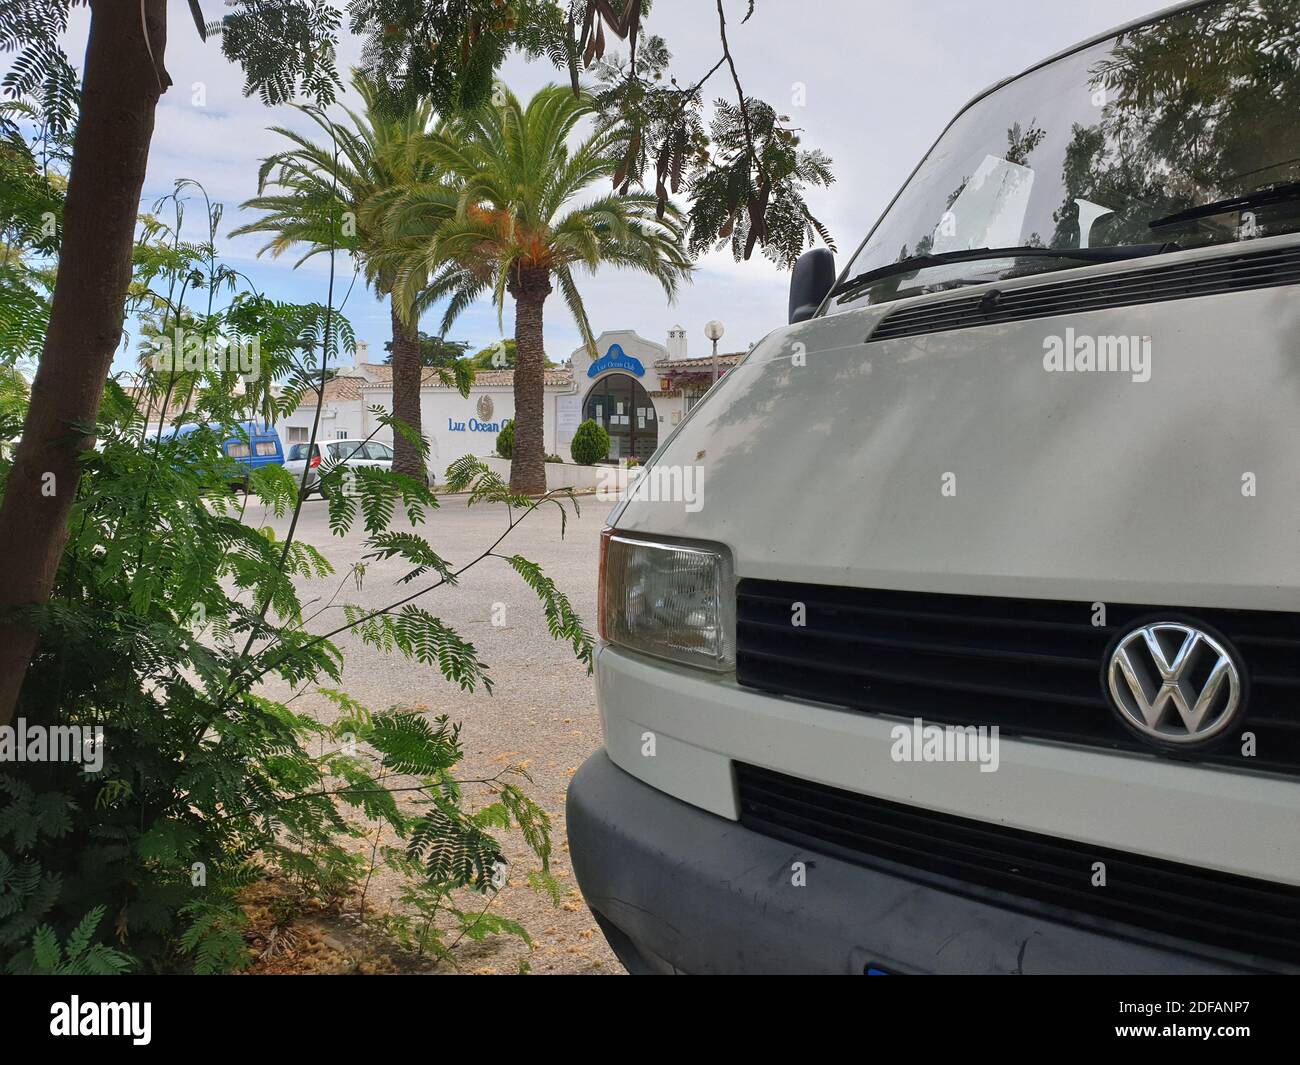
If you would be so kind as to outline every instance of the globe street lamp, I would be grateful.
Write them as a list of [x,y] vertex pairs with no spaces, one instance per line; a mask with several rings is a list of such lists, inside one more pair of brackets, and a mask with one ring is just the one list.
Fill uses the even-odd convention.
[[724,326],[720,321],[710,320],[704,327],[705,336],[712,342],[712,383],[716,384],[719,377],[719,365],[717,343],[724,333]]

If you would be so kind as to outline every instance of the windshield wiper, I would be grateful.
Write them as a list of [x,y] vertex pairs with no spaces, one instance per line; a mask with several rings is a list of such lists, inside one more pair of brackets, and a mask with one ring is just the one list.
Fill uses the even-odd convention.
[[1294,182],[1256,191],[1246,195],[1224,199],[1208,203],[1152,220],[1148,224],[1149,228],[1154,229],[1224,213],[1274,204],[1300,198],[1300,182]]
[[1167,243],[1089,248],[1057,249],[1032,246],[1020,246],[997,248],[980,248],[916,255],[856,275],[847,279],[832,289],[830,296],[835,297],[882,279],[899,274],[915,272],[920,269],[957,263],[1008,258],[1062,258],[1096,262],[1110,262],[1143,257],[1178,250],[1175,243]]

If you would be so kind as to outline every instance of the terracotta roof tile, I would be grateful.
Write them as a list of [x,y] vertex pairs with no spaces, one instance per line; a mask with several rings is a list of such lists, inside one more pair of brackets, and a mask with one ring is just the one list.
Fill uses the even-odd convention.
[[[388,364],[364,364],[362,370],[373,379],[360,383],[363,390],[392,387],[392,366]],[[482,387],[513,387],[514,369],[478,370],[475,376],[475,385]],[[573,383],[572,369],[566,366],[547,369],[544,373],[544,386],[549,387],[567,387]],[[422,375],[422,388],[445,388],[452,387],[442,382],[435,368],[427,368]]]
[[[336,377],[327,381],[325,387],[325,402],[333,402],[355,400],[360,400],[360,387],[364,383],[362,378],[349,376],[347,377]],[[317,388],[310,388],[303,395],[303,403],[313,402],[318,392]]]
[[[685,370],[706,370],[712,363],[712,354],[684,359],[664,359],[658,360],[653,364],[656,369]],[[734,352],[732,353],[719,353],[718,360],[720,365],[731,366],[737,364],[748,352]]]

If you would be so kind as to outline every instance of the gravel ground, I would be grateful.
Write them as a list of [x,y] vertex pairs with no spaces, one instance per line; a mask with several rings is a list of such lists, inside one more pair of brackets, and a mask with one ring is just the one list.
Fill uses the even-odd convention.
[[[551,640],[536,594],[500,559],[485,559],[463,575],[456,587],[436,590],[417,601],[472,642],[494,681],[493,692],[467,694],[445,681],[437,669],[368,647],[349,634],[336,639],[347,662],[340,688],[372,709],[424,708],[463,723],[464,777],[491,775],[510,763],[522,763],[535,780],[529,792],[551,816],[555,841],[554,872],[566,893],[558,907],[523,883],[527,854],[517,838],[504,840],[513,869],[492,910],[522,922],[538,945],[534,950],[504,937],[482,944],[466,944],[457,951],[462,972],[513,974],[524,960],[533,973],[623,973],[582,900],[569,862],[564,820],[564,796],[570,776],[602,742],[592,680],[568,647]],[[594,630],[599,531],[611,506],[579,496],[580,515],[570,512],[563,540],[559,512],[553,505],[534,511],[497,549],[536,561],[568,597],[590,630]],[[506,508],[484,504],[466,507],[464,497],[446,496],[422,527],[423,534],[442,556],[459,567],[481,553],[507,526]],[[325,502],[315,498],[304,503],[296,536],[325,553],[337,574],[328,580],[299,582],[307,615],[330,599],[347,569],[364,555],[363,533],[358,527],[342,538],[330,535]],[[368,560],[362,589],[349,583],[339,599],[372,609],[388,604],[417,586],[396,584],[409,562]],[[391,904],[398,885],[378,879],[370,886],[367,906]],[[311,693],[294,701],[294,709],[331,718],[332,704]],[[281,537],[289,521],[249,510],[247,522],[272,526]],[[328,618],[343,619],[334,607],[310,626],[317,631]],[[504,626],[493,626],[493,616],[504,607]]]

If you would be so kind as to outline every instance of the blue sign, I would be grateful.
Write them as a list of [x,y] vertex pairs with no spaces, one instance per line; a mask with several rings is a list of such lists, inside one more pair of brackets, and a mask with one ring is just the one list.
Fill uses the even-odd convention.
[[639,377],[644,375],[645,370],[643,364],[636,358],[626,354],[619,344],[612,344],[604,356],[594,361],[589,367],[588,376],[593,378],[604,372],[612,370],[621,370]]

